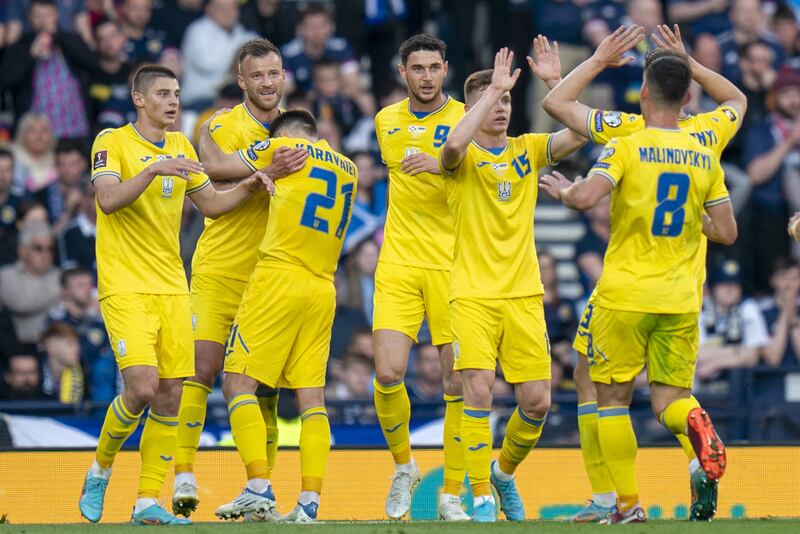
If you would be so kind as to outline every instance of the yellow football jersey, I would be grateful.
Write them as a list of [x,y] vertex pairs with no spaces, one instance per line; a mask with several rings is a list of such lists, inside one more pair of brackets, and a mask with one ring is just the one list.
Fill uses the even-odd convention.
[[508,138],[508,145],[498,153],[484,148],[472,141],[462,162],[455,170],[444,170],[448,202],[453,215],[455,230],[454,260],[451,272],[450,299],[461,298],[512,298],[544,294],[533,237],[534,225],[534,214],[538,193],[538,173],[540,168],[552,164],[550,146],[553,134],[526,134],[521,136]]
[[358,175],[356,166],[351,160],[333,150],[327,142],[323,140],[312,143],[302,139],[281,137],[263,141],[239,152],[240,157],[254,172],[270,164],[274,150],[282,146],[305,148],[309,156],[303,169],[285,178],[276,181],[276,193],[271,200],[271,213],[258,252],[258,263],[302,268],[316,275],[332,281],[350,219],[356,192]]
[[444,184],[440,176],[427,173],[411,176],[401,171],[401,161],[407,156],[417,153],[426,153],[438,159],[438,153],[446,141],[451,130],[464,115],[463,104],[449,97],[440,108],[423,116],[418,116],[411,112],[408,98],[383,109],[375,117],[375,128],[383,160],[389,171],[388,211],[384,232],[384,241],[380,254],[380,260],[388,263],[443,270],[451,269],[453,254],[453,223],[447,204],[447,198]]
[[[247,281],[256,263],[258,247],[263,237],[268,217],[269,195],[261,191],[253,194],[233,211],[216,219],[206,218],[204,231],[199,239],[192,261],[192,272],[196,274],[209,274]],[[252,114],[244,103],[235,106],[229,113],[218,116],[210,126],[211,136],[224,153],[232,153],[265,139],[269,136],[269,125],[262,124]]]
[[626,137],[617,138],[609,142],[590,172],[599,174],[610,180],[614,187],[611,196],[611,232],[603,270],[595,292],[595,301],[601,306],[609,309],[647,313],[680,314],[699,312],[701,300],[701,285],[695,259],[703,252],[702,216],[705,208],[730,201],[719,160],[711,150],[704,147],[686,131],[648,128]]
[[[715,155],[719,158],[727,145],[737,132],[740,125],[740,118],[735,109],[729,106],[719,106],[714,111],[682,117],[679,121],[680,128],[690,134],[704,146],[711,149]],[[590,137],[593,142],[603,144],[608,143],[612,138],[627,136],[640,131],[646,127],[643,116],[639,114],[630,114],[617,111],[606,111],[595,109],[589,113],[587,128]]]
[[[96,248],[98,271],[98,298],[120,293],[175,294],[188,294],[186,276],[180,256],[179,235],[181,217],[185,195],[190,194],[210,185],[208,177],[201,173],[192,173],[188,179],[174,176],[157,176],[132,204],[107,216],[98,207]],[[92,148],[92,181],[101,176],[112,176],[123,182],[133,178],[154,162],[165,159],[185,157],[198,160],[195,150],[185,136],[178,132],[167,132],[164,144],[160,147],[141,136],[132,123],[116,129],[107,129],[99,133]]]

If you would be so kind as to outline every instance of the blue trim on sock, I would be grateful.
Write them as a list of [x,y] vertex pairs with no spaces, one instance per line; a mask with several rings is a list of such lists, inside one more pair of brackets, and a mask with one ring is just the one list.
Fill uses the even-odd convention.
[[176,417],[174,421],[166,420],[161,418],[166,416],[161,416],[150,411],[149,414],[149,419],[164,425],[169,426],[178,426],[179,422]]
[[229,416],[236,409],[241,406],[251,404],[258,405],[258,401],[254,399],[244,399],[232,405],[228,408]]
[[629,408],[625,407],[618,407],[614,408],[599,408],[598,412],[600,417],[626,416],[629,416]]
[[401,381],[394,382],[387,384],[382,384],[376,380],[375,378],[374,383],[383,388],[389,388],[397,386],[404,383],[404,380],[399,380]]
[[517,406],[517,411],[521,419],[528,424],[536,427],[541,426],[545,423],[547,417],[539,419],[535,419],[528,416],[521,410]]
[[598,407],[596,402],[592,403],[587,403],[583,405],[578,405],[577,410],[577,415],[580,416],[594,414],[598,413]]
[[121,403],[121,399],[118,395],[111,403],[112,410],[116,417],[123,423],[127,425],[131,425],[138,422],[138,418],[136,419],[131,419],[127,417],[122,413],[122,407],[118,408],[115,404],[117,402]]
[[468,409],[464,409],[462,414],[475,418],[485,418],[490,416],[491,410],[482,410]]

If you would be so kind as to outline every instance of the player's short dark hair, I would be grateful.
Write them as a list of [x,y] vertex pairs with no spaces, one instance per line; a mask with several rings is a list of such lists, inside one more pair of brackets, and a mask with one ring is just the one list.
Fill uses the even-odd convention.
[[170,78],[177,81],[178,79],[174,72],[170,69],[160,65],[150,64],[146,64],[136,70],[133,78],[132,91],[144,94],[158,78]]
[[673,50],[656,49],[661,51],[651,57],[646,58],[644,76],[653,97],[657,101],[667,106],[674,107],[681,107],[688,91],[692,77],[691,67],[686,54]]
[[300,128],[308,134],[313,136],[317,136],[317,126],[314,117],[309,111],[302,109],[292,109],[282,113],[270,124],[270,135],[275,136],[282,130],[293,128]]
[[62,288],[65,288],[71,279],[78,276],[92,276],[92,274],[86,269],[82,267],[73,267],[65,270],[61,273],[60,278],[60,284]]
[[445,42],[437,38],[424,34],[418,34],[409,38],[401,44],[399,51],[402,64],[405,66],[411,53],[419,51],[432,51],[439,52],[443,61],[446,59],[446,46]]
[[321,4],[317,3],[318,4],[310,4],[304,9],[299,12],[298,19],[299,24],[304,22],[306,18],[311,16],[322,15],[326,17],[330,20],[332,20],[332,14],[328,8]]
[[491,83],[493,73],[493,69],[487,69],[472,73],[466,80],[464,84],[464,94],[465,102],[469,102],[474,94],[487,88]]
[[12,152],[8,149],[3,147],[0,147],[0,158],[8,158],[12,160],[12,163],[14,158],[14,157]]
[[280,51],[276,45],[267,39],[263,38],[259,38],[255,39],[252,39],[244,43],[240,48],[237,55],[237,62],[240,67],[245,59],[248,57],[263,57],[272,54],[277,55],[282,61],[282,57]]

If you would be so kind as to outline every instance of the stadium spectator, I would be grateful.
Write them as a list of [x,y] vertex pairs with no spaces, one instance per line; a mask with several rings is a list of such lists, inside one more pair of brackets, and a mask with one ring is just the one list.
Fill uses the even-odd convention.
[[17,346],[4,365],[3,386],[0,390],[0,400],[13,401],[21,401],[44,400],[50,398],[42,389],[42,379],[40,366],[35,345],[28,344]]
[[755,366],[758,362],[762,352],[769,344],[769,337],[764,319],[756,302],[751,299],[743,300],[742,282],[740,268],[735,261],[730,260],[722,264],[711,281],[711,297],[704,300],[700,318],[700,346],[697,359],[697,377],[705,381],[717,377],[723,370]]
[[731,23],[728,12],[731,2],[730,0],[666,0],[667,18],[672,22],[680,25],[684,32],[684,36],[691,39],[704,33],[712,35],[718,35],[730,31]]
[[50,228],[44,225],[31,225],[20,232],[18,249],[19,259],[16,263],[0,268],[0,305],[10,312],[18,338],[22,343],[37,343],[45,328],[49,309],[59,301],[59,271],[53,267],[53,240]]
[[14,351],[18,349],[19,344],[13,322],[10,313],[5,309],[0,306],[0,368],[7,361]]
[[90,182],[84,182],[81,187],[82,191],[79,212],[64,228],[57,240],[59,261],[62,268],[80,267],[96,275],[96,256],[95,252],[96,232],[96,209],[94,189]]
[[15,140],[11,147],[14,154],[14,184],[28,193],[34,193],[51,184],[57,180],[57,174],[54,151],[56,140],[49,119],[43,114],[30,112],[23,115],[20,119]]
[[312,90],[313,113],[318,120],[333,120],[337,125],[344,136],[348,135],[362,117],[361,113],[354,101],[344,94],[343,80],[340,71],[340,64],[333,60],[322,60],[313,65]]
[[575,363],[572,342],[577,326],[578,319],[575,302],[563,297],[559,293],[556,266],[556,259],[548,250],[539,250],[538,257],[541,278],[544,289],[543,299],[545,319],[551,354],[552,382],[553,389],[557,389],[565,376],[571,376]]
[[45,207],[34,197],[27,197],[19,203],[18,207],[17,220],[16,225],[18,232],[22,232],[26,228],[32,226],[41,225],[48,226],[48,215]]
[[330,398],[337,400],[368,400],[372,399],[371,385],[374,372],[374,361],[367,356],[363,354],[355,352],[348,352],[343,356],[339,380],[329,391]]
[[747,133],[744,148],[744,165],[753,185],[750,200],[750,223],[741,229],[744,239],[741,244],[747,273],[756,291],[769,292],[770,264],[774,259],[788,254],[788,237],[784,230],[788,215],[787,196],[790,206],[800,206],[800,120],[800,72],[785,67],[779,72],[770,93],[774,103],[769,116],[757,124],[753,124]]
[[585,231],[583,235],[575,244],[575,262],[580,272],[581,281],[587,293],[593,290],[602,272],[603,260],[610,235],[610,197],[605,197],[591,209],[584,212],[584,219]]
[[0,266],[16,261],[17,228],[18,208],[23,199],[22,191],[14,185],[13,179],[14,175],[14,158],[12,152],[0,146]]
[[278,0],[249,0],[242,5],[241,20],[246,29],[266,37],[277,46],[281,47],[294,38],[294,32],[297,25],[297,10],[295,2],[290,2]]
[[127,39],[125,49],[127,60],[133,64],[145,63],[154,63],[158,61],[165,46],[166,37],[163,32],[154,29],[150,24],[152,19],[153,7],[152,0],[124,0],[122,7],[122,14],[121,18],[123,31]]
[[[748,104],[747,113],[743,120],[742,130],[747,131],[752,124],[756,124],[763,120],[768,115],[767,102],[767,96],[775,81],[778,73],[774,66],[774,60],[775,54],[773,49],[759,41],[742,46],[739,62],[740,78],[733,80],[747,98]],[[739,136],[740,139],[745,136]]]
[[43,332],[41,344],[45,357],[42,373],[42,388],[46,394],[54,397],[64,404],[78,404],[83,400],[85,393],[85,384],[84,375],[80,360],[80,347],[78,334],[73,327],[64,323],[53,323]]
[[796,15],[792,8],[781,2],[772,17],[772,30],[776,38],[782,47],[786,57],[791,59],[797,57],[800,52],[799,30]]
[[386,211],[387,193],[387,183],[380,174],[374,156],[367,152],[358,152],[350,155],[351,160],[355,163],[358,170],[358,188],[352,211],[351,221],[348,227],[343,250],[346,254],[363,240],[372,236],[384,223]]
[[58,30],[58,7],[53,0],[31,0],[29,12],[30,30],[25,32],[17,42],[5,51],[2,70],[4,84],[10,91],[13,97],[15,117],[19,119],[26,110],[41,113],[48,118],[57,137],[85,137],[90,133],[86,117],[85,82],[89,72],[96,68],[96,58],[79,34]]
[[[696,37],[694,41],[692,54],[693,58],[705,67],[715,72],[721,71],[722,60],[721,53],[717,39],[709,33],[702,33]],[[686,111],[694,114],[711,111],[717,107],[717,103],[711,98],[707,94],[697,82],[693,81],[690,87],[691,97],[690,101],[684,108]],[[746,117],[749,117],[749,108]]]
[[184,76],[182,82],[182,100],[185,107],[196,111],[200,111],[211,105],[219,88],[231,72],[231,66],[239,47],[245,42],[259,36],[245,29],[239,21],[239,2],[235,0],[210,0],[206,6],[204,16],[194,22],[187,28],[182,44]]
[[371,346],[372,341],[371,330],[363,311],[359,308],[354,308],[348,305],[349,300],[346,276],[341,268],[334,274],[334,282],[336,290],[336,309],[332,329],[330,355],[330,365],[333,366],[339,357],[345,353],[350,342],[355,337],[354,333],[363,330],[369,333]]
[[40,191],[37,195],[39,199],[48,211],[49,219],[53,227],[54,233],[59,234],[63,229],[79,212],[83,195],[83,184],[89,181],[88,168],[88,162],[82,147],[76,140],[63,139],[57,143],[55,151],[55,160],[58,177],[57,181]]
[[371,94],[361,89],[360,69],[358,61],[348,43],[342,38],[333,36],[333,22],[327,8],[317,5],[311,5],[300,13],[296,38],[289,42],[281,49],[286,73],[285,93],[290,94],[295,88],[307,94],[312,88],[312,78],[314,65],[324,60],[331,60],[340,64],[344,85],[344,92],[357,103],[363,115],[372,116],[375,112],[375,106]]
[[428,343],[417,345],[412,364],[412,379],[406,381],[410,401],[433,402],[441,402],[444,394],[442,382],[442,373],[439,352],[436,347]]
[[350,254],[347,261],[349,306],[363,311],[370,324],[372,324],[373,308],[373,298],[375,286],[374,277],[377,264],[379,248],[374,241],[368,239],[361,242]]
[[125,50],[127,39],[119,22],[111,19],[102,19],[94,28],[95,37],[97,44],[98,69],[90,76],[89,94],[91,101],[91,112],[93,131],[96,133],[103,129],[120,127],[135,119],[135,113],[130,94],[130,78],[133,69],[127,58]]
[[761,0],[731,0],[730,17],[732,25],[730,30],[720,35],[718,39],[722,53],[723,63],[721,74],[730,80],[736,80],[739,76],[739,51],[744,45],[754,42],[762,42],[772,49],[774,53],[773,67],[778,68],[783,62],[784,56],[783,48],[774,35],[765,30],[766,26],[766,15],[762,8]]
[[152,18],[152,28],[165,34],[166,40],[166,45],[175,48],[180,48],[186,30],[188,26],[203,15],[204,0],[166,0],[157,4]]
[[355,329],[347,346],[346,352],[353,352],[365,355],[370,359],[374,359],[374,350],[372,330],[368,327],[361,327]]
[[[55,4],[58,12],[57,26],[60,31],[79,34],[86,43],[90,46],[93,42],[89,17],[84,0],[56,0]],[[31,29],[31,22],[27,16],[33,4],[32,0],[5,0],[7,21],[7,43],[12,44],[18,40],[23,34]]]
[[91,367],[100,356],[101,352],[109,348],[109,340],[102,320],[100,316],[94,291],[95,284],[93,275],[88,271],[79,267],[73,267],[62,272],[60,277],[61,295],[61,301],[49,311],[49,323],[57,322],[70,325],[75,329],[79,337],[80,344],[81,360]]
[[771,340],[770,345],[764,349],[763,358],[766,364],[775,367],[788,366],[800,364],[800,331],[798,294],[800,290],[800,264],[793,260],[786,258],[778,258],[774,264],[771,282],[774,293],[760,304]]

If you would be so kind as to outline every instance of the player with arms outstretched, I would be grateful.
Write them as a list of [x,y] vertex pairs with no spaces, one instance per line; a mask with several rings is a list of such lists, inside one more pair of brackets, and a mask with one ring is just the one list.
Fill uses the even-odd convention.
[[236,154],[222,154],[209,139],[207,125],[201,129],[201,144],[209,146],[209,161],[217,168],[224,168],[231,178],[242,177],[269,164],[275,151],[283,146],[301,148],[309,153],[304,168],[277,182],[270,204],[270,217],[258,254],[258,262],[245,290],[227,343],[223,389],[228,406],[233,436],[247,472],[248,483],[239,497],[217,509],[216,514],[222,518],[235,518],[248,513],[269,513],[275,509],[275,498],[270,481],[265,448],[266,432],[255,394],[259,383],[271,387],[288,387],[295,390],[302,424],[300,437],[301,491],[296,506],[283,520],[289,522],[310,522],[316,520],[325,467],[330,446],[330,430],[324,400],[324,389],[335,303],[334,275],[356,194],[357,172],[355,164],[318,138],[314,117],[304,109],[283,112],[272,124],[272,137]]
[[215,218],[232,210],[265,184],[266,178],[260,172],[224,192],[216,190],[206,176],[191,144],[182,133],[166,132],[178,115],[180,88],[175,74],[165,67],[150,65],[140,68],[133,77],[132,99],[137,111],[137,122],[99,133],[92,149],[92,177],[98,204],[97,227],[98,294],[101,311],[124,383],[123,391],[109,406],[100,435],[95,460],[86,477],[79,505],[81,514],[92,523],[100,520],[113,461],[127,437],[135,431],[146,406],[150,408],[140,443],[142,462],[138,496],[131,520],[136,524],[190,524],[188,520],[177,518],[159,506],[157,499],[176,447],[178,413],[183,379],[195,374],[188,286],[179,252],[179,231],[184,198],[187,194],[205,216]]
[[[644,36],[640,26],[620,27],[600,43],[593,56],[577,67],[544,98],[543,107],[555,118],[582,135],[587,135],[595,142],[604,144],[617,137],[623,137],[645,129],[645,121],[643,115],[593,109],[577,100],[581,93],[602,70],[620,66],[632,60],[624,54],[636,45]],[[576,380],[578,397],[578,421],[585,468],[592,487],[593,495],[587,506],[572,518],[578,522],[596,522],[615,511],[616,500],[611,479],[599,445],[597,430],[598,419],[597,394],[590,377],[587,356],[591,312],[594,300],[591,296],[581,319],[573,345],[579,356],[574,375]],[[693,78],[719,105],[714,111],[692,115],[681,113],[678,126],[713,151],[718,158],[738,130],[747,107],[746,97],[727,79],[689,58]],[[707,520],[712,518],[716,510],[717,484],[707,478],[696,459],[691,443],[679,436],[681,443],[690,462],[692,501],[690,520]],[[646,66],[661,57],[685,52],[679,29],[676,25],[673,32],[666,26],[659,26],[652,39],[660,47],[646,58]],[[551,47],[547,39],[539,37],[534,44],[538,52],[549,58],[558,56],[557,44]],[[701,252],[694,260],[702,284],[705,279],[706,239],[702,237]],[[600,274],[603,266],[599,263],[591,267]]]
[[[256,263],[258,248],[267,224],[269,198],[265,190],[254,194],[234,211],[215,220],[207,219],[193,256],[190,295],[195,351],[195,376],[184,381],[179,417],[178,442],[175,458],[175,480],[172,504],[174,513],[187,516],[197,508],[199,501],[193,467],[206,415],[207,399],[214,381],[223,367],[224,347],[247,281]],[[244,101],[229,112],[219,116],[210,126],[211,136],[224,152],[232,153],[268,138],[270,124],[280,113],[278,105],[282,97],[284,74],[279,50],[267,39],[255,39],[243,44],[238,53],[238,83],[244,94]],[[274,467],[278,440],[277,431],[277,392],[264,389],[258,391],[259,402],[267,429],[268,468]],[[303,150],[286,148],[265,171],[271,177],[278,178],[302,168],[307,153]],[[217,179],[211,169],[206,169],[212,181]]]
[[699,318],[703,277],[696,264],[696,257],[704,255],[703,234],[715,242],[729,244],[736,240],[737,229],[717,155],[680,127],[680,110],[687,100],[692,71],[687,55],[677,52],[662,54],[647,63],[640,95],[646,130],[609,141],[586,180],[578,179],[573,184],[557,173],[541,177],[542,187],[570,208],[588,210],[611,191],[611,233],[603,269],[590,310],[588,355],[590,376],[595,385],[598,399],[598,440],[618,500],[616,512],[600,521],[606,523],[642,522],[646,519],[640,504],[635,476],[636,441],[629,413],[634,378],[647,366],[653,410],[663,425],[682,440],[690,442],[706,477],[714,483],[723,475],[726,463],[725,450],[708,416],[691,394],[699,340]]
[[[526,514],[514,481],[514,471],[534,447],[541,434],[550,405],[551,364],[542,297],[544,293],[535,250],[533,220],[538,193],[537,180],[539,169],[553,164],[585,144],[587,140],[567,129],[551,134],[527,134],[517,137],[506,136],[512,107],[510,92],[519,76],[520,68],[512,71],[513,53],[504,48],[496,54],[494,68],[469,75],[464,87],[467,112],[444,144],[440,156],[455,226],[455,246],[449,294],[456,370],[462,373],[464,396],[461,435],[474,502],[473,521],[495,522],[498,509],[490,490],[490,483],[498,490],[501,508],[509,520],[523,521]],[[514,385],[518,405],[508,423],[499,461],[492,462],[492,436],[489,421],[496,367],[499,360],[507,381]]]
[[395,472],[386,501],[386,515],[392,519],[402,518],[410,509],[412,492],[421,477],[411,454],[409,425],[410,403],[404,382],[410,349],[426,316],[433,343],[439,349],[446,405],[444,420],[444,488],[439,500],[439,518],[449,521],[465,521],[470,519],[461,507],[460,495],[465,475],[465,467],[459,432],[463,401],[459,375],[454,373],[447,294],[453,253],[453,226],[436,157],[453,127],[463,115],[463,105],[443,93],[442,88],[447,71],[444,41],[425,35],[415,35],[401,45],[399,72],[408,84],[408,98],[381,110],[374,120],[382,157],[389,171],[388,211],[384,239],[375,276],[374,313],[373,323],[376,371],[374,394],[377,417],[395,463]]

